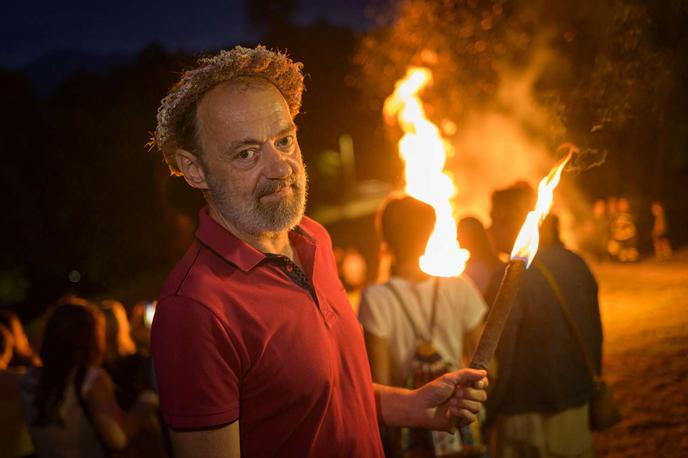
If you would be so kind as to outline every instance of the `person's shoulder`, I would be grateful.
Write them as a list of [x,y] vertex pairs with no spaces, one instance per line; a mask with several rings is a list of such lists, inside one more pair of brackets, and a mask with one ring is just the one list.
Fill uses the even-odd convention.
[[378,296],[386,293],[389,287],[383,283],[372,284],[368,285],[362,289],[361,296]]
[[444,287],[448,290],[463,295],[475,292],[479,294],[479,290],[473,281],[466,273],[455,277],[444,278],[440,279],[440,288]]
[[473,281],[468,275],[463,274],[459,276],[448,278],[441,281],[447,285],[446,287],[452,300],[455,305],[475,304],[483,306],[485,303],[484,299],[480,291]]
[[587,261],[580,255],[570,250],[566,249],[565,250],[569,258],[571,263],[576,266],[577,269],[585,275],[591,277],[594,281],[594,275]]
[[183,327],[197,321],[205,321],[216,318],[217,312],[213,306],[201,301],[197,298],[192,297],[182,294],[172,294],[160,298],[157,303],[152,326],[153,332],[163,320],[169,326],[170,323],[177,323],[177,326]]
[[326,228],[321,224],[313,219],[309,217],[304,215],[301,221],[298,226],[302,231],[311,236],[318,241],[322,240],[330,242],[331,238]]
[[167,304],[185,305],[194,304],[214,308],[226,303],[225,293],[230,289],[235,274],[239,271],[238,267],[223,259],[198,242],[194,242],[183,257],[168,275],[158,297],[158,308]]
[[197,242],[193,242],[182,257],[169,273],[163,283],[163,286],[160,294],[160,298],[176,293],[184,282],[188,280],[189,274],[199,263],[204,248]]
[[465,272],[458,276],[440,279],[440,282],[446,284],[451,287],[464,289],[473,288],[475,287],[475,284],[471,278]]
[[549,248],[549,252],[555,261],[564,261],[571,265],[585,270],[589,270],[588,264],[582,256],[575,252],[567,248],[562,245],[558,245],[553,247]]
[[81,388],[82,396],[100,396],[109,394],[114,392],[114,384],[109,374],[101,367],[91,366],[87,369]]

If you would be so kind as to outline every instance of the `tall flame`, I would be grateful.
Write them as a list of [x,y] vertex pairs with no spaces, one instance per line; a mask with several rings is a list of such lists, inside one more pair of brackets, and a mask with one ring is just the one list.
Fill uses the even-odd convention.
[[564,144],[560,148],[568,148],[568,152],[566,156],[560,160],[540,182],[538,186],[538,192],[536,205],[534,210],[529,212],[514,244],[511,254],[511,259],[521,259],[527,261],[529,267],[537,252],[539,244],[539,226],[548,214],[553,204],[553,192],[559,183],[562,171],[577,149],[571,144]]
[[451,199],[457,192],[450,176],[443,171],[446,160],[448,146],[441,137],[438,127],[427,118],[418,93],[431,82],[432,75],[429,69],[421,67],[413,67],[408,69],[405,77],[396,83],[394,92],[385,101],[383,112],[388,123],[398,122],[404,133],[399,143],[399,153],[405,164],[405,192],[411,196],[432,206],[436,214],[436,224],[427,244],[425,252],[419,261],[420,269],[430,275],[444,277],[458,276],[462,273],[469,255],[467,251],[460,248],[457,239],[457,226],[453,214]]

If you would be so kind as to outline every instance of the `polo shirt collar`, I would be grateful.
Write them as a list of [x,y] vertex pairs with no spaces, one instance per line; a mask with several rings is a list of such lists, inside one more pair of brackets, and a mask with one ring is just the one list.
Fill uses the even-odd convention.
[[[209,216],[207,205],[199,211],[199,226],[194,235],[198,241],[216,254],[245,272],[250,270],[267,258],[266,254],[240,239]],[[306,229],[301,226],[297,226],[289,235],[291,241],[294,242],[294,237],[302,236],[308,241],[314,243],[314,236]]]

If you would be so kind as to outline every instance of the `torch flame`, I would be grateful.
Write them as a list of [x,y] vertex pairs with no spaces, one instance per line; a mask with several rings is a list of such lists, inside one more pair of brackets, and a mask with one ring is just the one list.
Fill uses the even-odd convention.
[[421,270],[430,275],[444,277],[458,276],[462,273],[469,255],[467,251],[460,248],[457,240],[456,223],[453,214],[451,199],[457,192],[452,179],[443,170],[446,160],[448,146],[441,137],[438,127],[428,119],[418,94],[433,79],[429,69],[421,67],[411,67],[407,72],[406,76],[395,84],[395,92],[386,99],[383,110],[386,121],[390,124],[397,122],[405,133],[399,143],[399,153],[405,164],[405,193],[432,206],[436,214],[436,224],[427,244],[425,252],[418,262]]
[[566,156],[560,160],[540,182],[538,186],[538,192],[536,205],[534,210],[529,212],[514,244],[511,254],[511,259],[521,259],[527,261],[529,267],[537,252],[539,243],[539,226],[548,214],[553,204],[553,192],[559,183],[562,171],[577,149],[573,144],[564,144],[560,148],[567,148],[568,152]]

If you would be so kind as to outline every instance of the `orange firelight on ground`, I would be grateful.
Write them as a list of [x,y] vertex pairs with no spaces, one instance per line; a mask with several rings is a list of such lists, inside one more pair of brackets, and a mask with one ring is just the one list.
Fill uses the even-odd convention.
[[561,145],[559,149],[566,148],[568,152],[550,171],[547,176],[542,179],[538,186],[538,192],[536,205],[534,210],[529,212],[514,244],[511,254],[511,259],[520,259],[526,261],[526,266],[530,265],[537,252],[539,241],[539,226],[548,214],[553,204],[553,192],[560,180],[561,174],[564,168],[573,155],[578,149],[572,144],[569,143]]
[[427,118],[419,94],[431,81],[432,75],[429,69],[421,67],[408,68],[407,75],[396,83],[394,92],[385,101],[383,112],[386,120],[389,124],[398,123],[404,133],[399,143],[399,153],[405,165],[405,193],[432,206],[436,214],[436,224],[427,244],[425,252],[419,260],[420,269],[431,276],[446,277],[458,276],[463,272],[469,253],[460,247],[457,240],[456,224],[451,199],[457,192],[451,177],[443,171],[449,146],[443,139],[437,126]]

